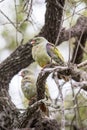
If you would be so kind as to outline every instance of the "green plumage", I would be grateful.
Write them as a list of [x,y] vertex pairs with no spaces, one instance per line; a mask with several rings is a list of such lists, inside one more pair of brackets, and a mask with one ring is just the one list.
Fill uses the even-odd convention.
[[35,96],[36,94],[36,85],[34,81],[34,78],[31,76],[27,75],[22,79],[21,86],[21,87],[25,97],[29,100]]
[[[32,55],[34,60],[42,67],[43,67],[48,64],[52,62],[51,61],[54,63],[57,63],[59,65],[64,65],[64,59],[59,50],[52,44],[48,42],[45,38],[41,37],[34,37],[36,38],[32,39],[31,43],[33,44],[32,50]],[[33,43],[32,42],[33,40]]]
[[[35,73],[35,69],[37,68],[33,68],[34,70],[34,72],[31,72],[33,71],[29,68],[28,70],[28,68],[24,70],[21,72],[22,79],[21,84],[21,88],[24,95],[29,101],[33,99],[35,96],[36,98],[37,91],[36,93],[37,89],[36,91],[36,86],[37,76],[39,76]],[[48,97],[49,99],[50,95],[49,97],[49,92],[47,84],[45,86],[45,93],[46,97]]]

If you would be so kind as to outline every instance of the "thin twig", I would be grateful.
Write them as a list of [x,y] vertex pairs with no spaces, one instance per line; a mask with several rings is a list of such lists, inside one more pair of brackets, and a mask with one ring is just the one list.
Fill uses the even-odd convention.
[[8,17],[7,16],[0,8],[0,13],[8,20],[19,33],[21,33],[22,37],[21,44],[23,41],[23,37],[24,37],[22,32],[18,29],[12,20]]
[[14,0],[15,8],[16,20],[16,29],[17,27],[16,32],[16,41],[18,47],[18,35],[17,31],[18,27],[18,22],[17,11],[16,0]]
[[[71,55],[70,57],[71,51],[71,41],[70,40],[71,36],[71,32],[70,30],[69,37],[69,55],[68,62],[68,66],[70,66],[70,59]],[[70,27],[71,27],[73,19],[74,13],[75,15],[76,6],[75,6],[73,11],[70,23]]]
[[77,65],[77,68],[79,68],[83,67],[87,65],[87,60],[84,61]]
[[62,91],[59,84],[57,73],[55,72],[54,80],[57,85],[57,86],[59,90],[61,101],[61,111],[62,115],[61,124],[61,129],[64,130],[65,130],[65,112],[64,101]]
[[83,29],[81,33],[80,37],[78,41],[78,43],[75,54],[73,61],[74,64],[77,54],[80,44],[81,39],[83,35],[85,28],[84,26]]

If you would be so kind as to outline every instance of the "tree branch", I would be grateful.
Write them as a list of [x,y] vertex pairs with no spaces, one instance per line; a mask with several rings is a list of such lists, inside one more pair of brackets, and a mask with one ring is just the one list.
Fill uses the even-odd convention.
[[42,29],[40,33],[38,34],[44,37],[49,41],[53,43],[55,43],[56,40],[59,33],[60,28],[62,19],[64,4],[65,6],[65,0],[46,0],[46,10],[47,8],[45,15],[45,24]]
[[[43,69],[40,73],[38,77],[37,84],[37,100],[43,99],[45,96],[45,86],[46,78],[50,75],[48,74],[52,73],[56,71],[58,75],[58,79],[60,77],[64,79],[65,81],[69,81],[70,77],[71,78],[78,82],[85,81],[87,81],[87,73],[84,71],[80,70],[75,66],[71,65],[70,67],[66,66],[67,67],[55,66],[55,64],[53,68],[53,66],[49,68],[47,68],[47,67]],[[85,90],[86,90],[84,86],[83,88]]]
[[83,17],[79,17],[75,25],[69,29],[65,30],[65,29],[62,30],[60,35],[58,45],[62,43],[60,42],[63,42],[69,40],[70,36],[69,34],[71,34],[71,39],[73,37],[77,37],[81,36],[82,30],[84,29],[83,35],[84,34],[86,33],[87,35],[87,17],[81,16]]
[[31,51],[32,45],[28,43],[24,44],[26,45],[22,45],[17,48],[9,57],[0,64],[0,89],[4,87],[8,90],[8,85],[13,76],[16,74],[22,69],[26,67],[33,62],[32,55],[31,56]]

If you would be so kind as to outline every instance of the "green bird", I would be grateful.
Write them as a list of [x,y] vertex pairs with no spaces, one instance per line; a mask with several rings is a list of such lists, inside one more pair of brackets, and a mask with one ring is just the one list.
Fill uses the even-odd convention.
[[[22,79],[21,82],[21,88],[23,93],[25,97],[25,98],[29,100],[29,102],[35,98],[36,97],[37,89],[36,91],[36,86],[37,76],[35,76],[32,72],[31,74],[31,70],[28,68],[24,70],[21,72]],[[51,97],[50,96],[47,84],[45,86],[45,95],[47,99]]]
[[26,69],[22,71],[20,75],[21,76],[24,78],[25,76],[30,74],[30,71],[27,69]]
[[52,45],[54,44],[48,42],[44,37],[36,37],[34,38],[29,42],[33,45],[32,50],[32,56],[35,61],[42,67],[47,66],[45,65],[52,63],[50,62],[54,63],[57,63],[59,65],[64,65],[64,59],[62,55],[59,50],[54,46],[56,45]]
[[32,76],[27,75],[24,77],[23,78],[21,82],[21,86],[24,96],[29,100],[30,100],[34,97],[36,96],[36,85],[34,81],[34,77]]

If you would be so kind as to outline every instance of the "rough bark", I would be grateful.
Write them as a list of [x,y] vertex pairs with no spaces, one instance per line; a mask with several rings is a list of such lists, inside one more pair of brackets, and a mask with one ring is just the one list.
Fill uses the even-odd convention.
[[[42,71],[39,75],[38,77],[36,87],[37,85],[37,100],[44,99],[45,97],[45,90],[46,80],[49,74],[49,72],[45,73],[43,72],[45,71]],[[44,73],[44,76],[43,74]]]
[[49,41],[53,43],[55,43],[56,40],[59,33],[59,31],[61,27],[61,22],[63,13],[63,9],[65,4],[65,0],[46,0],[46,7],[47,11],[46,9],[45,20],[45,24],[41,31],[39,35],[41,35],[45,37]]
[[[80,28],[82,30],[77,31],[79,32],[77,36],[76,35],[77,39],[74,44],[75,45],[72,58],[71,62],[78,64],[81,63],[81,62],[83,58],[84,51],[83,48],[85,48],[87,37],[87,17],[80,17],[77,21],[77,22],[76,27],[77,25],[78,27],[79,28],[75,27],[77,28],[75,29],[79,29]],[[75,55],[76,52],[76,57],[74,57]]]
[[76,37],[77,37],[77,38],[81,36],[82,30],[84,35],[84,32],[87,36],[87,17],[81,16],[83,17],[79,17],[75,25],[68,29],[67,30],[65,29],[62,30],[60,35],[58,45],[62,43],[61,42],[67,41],[70,39],[68,38]]
[[33,62],[32,55],[31,56],[31,51],[32,45],[28,43],[24,44],[26,45],[22,45],[17,48],[9,57],[0,64],[0,89],[4,87],[4,88],[8,90],[8,86],[12,77],[16,74],[22,69],[26,67]]
[[16,128],[15,124],[17,123],[19,119],[18,117],[20,113],[18,109],[16,107],[12,102],[8,92],[9,86],[10,81],[15,74],[16,74],[22,69],[28,66],[33,61],[31,53],[31,48],[32,48],[31,44],[27,43],[27,44],[19,46],[9,57],[0,64],[0,126],[1,130],[6,130]]

